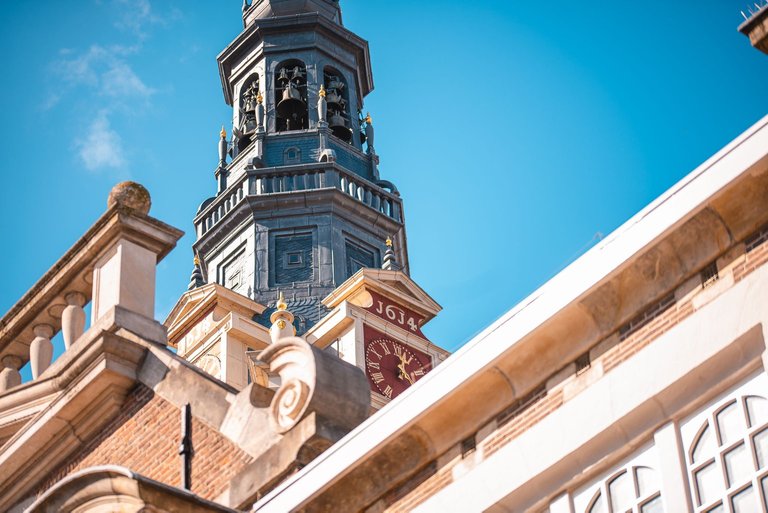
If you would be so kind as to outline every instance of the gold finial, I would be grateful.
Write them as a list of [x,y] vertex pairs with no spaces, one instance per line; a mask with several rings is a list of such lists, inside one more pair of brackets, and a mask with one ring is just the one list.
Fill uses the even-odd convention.
[[393,242],[391,238],[392,237],[387,237],[385,243],[388,248],[390,248],[393,246]]
[[365,120],[367,124],[372,124],[372,119],[370,113],[367,113]]
[[227,135],[227,133],[223,125],[222,124],[221,133],[220,131],[220,136],[222,139],[226,139]]
[[263,102],[263,97],[261,91],[258,91],[256,99],[258,104],[262,104]]
[[320,97],[325,98],[326,96],[326,91],[324,85],[321,84],[319,94]]
[[200,264],[200,260],[197,254],[195,254],[193,259],[193,263],[195,266],[199,266]]
[[287,305],[285,301],[283,292],[282,291],[279,293],[279,297],[277,301],[276,307],[278,311],[286,311],[287,309]]

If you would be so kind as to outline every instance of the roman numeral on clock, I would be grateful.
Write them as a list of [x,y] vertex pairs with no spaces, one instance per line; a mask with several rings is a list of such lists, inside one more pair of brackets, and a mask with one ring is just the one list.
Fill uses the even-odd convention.
[[376,372],[371,374],[371,377],[374,381],[377,384],[383,381],[384,377],[382,373],[380,372]]
[[392,397],[393,390],[391,386],[387,385],[384,391],[384,395],[391,399]]

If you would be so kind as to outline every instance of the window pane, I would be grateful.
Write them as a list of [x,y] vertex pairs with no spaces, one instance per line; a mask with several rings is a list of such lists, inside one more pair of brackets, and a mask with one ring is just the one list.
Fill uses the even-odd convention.
[[768,422],[768,400],[762,397],[752,396],[746,399],[747,406],[750,422],[750,426],[754,427]]
[[752,485],[750,486],[733,497],[731,502],[732,504],[734,513],[754,513],[759,511],[754,492]]
[[763,493],[763,499],[765,503],[764,505],[768,508],[768,477],[764,477],[761,482]]
[[640,511],[642,513],[663,513],[662,503],[660,495],[652,500],[641,506]]
[[604,501],[602,495],[598,492],[597,498],[593,500],[592,504],[587,513],[605,513],[605,508]]
[[633,482],[629,473],[625,472],[612,480],[608,487],[611,505],[614,512],[624,511],[632,507],[635,497]]
[[714,453],[715,445],[711,429],[707,425],[701,433],[692,453],[692,461],[695,463],[702,461]]
[[734,441],[742,436],[745,428],[745,423],[742,412],[739,406],[738,402],[734,402],[721,411],[717,416],[717,420],[720,433],[721,445]]
[[697,487],[699,501],[699,505],[709,503],[721,496],[724,490],[723,481],[721,474],[714,461],[695,473],[695,479]]
[[635,471],[639,490],[640,498],[645,498],[654,494],[659,491],[660,487],[657,480],[655,471],[647,467],[637,467]]
[[726,453],[724,457],[728,480],[728,487],[738,486],[749,480],[754,469],[751,456],[743,443]]
[[758,464],[761,469],[768,466],[768,428],[755,435],[754,439],[754,443],[757,456]]

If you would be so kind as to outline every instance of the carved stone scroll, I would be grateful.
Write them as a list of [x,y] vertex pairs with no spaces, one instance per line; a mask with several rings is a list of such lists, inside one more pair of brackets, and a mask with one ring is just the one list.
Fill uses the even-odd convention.
[[274,427],[278,433],[285,433],[291,429],[308,414],[313,412],[341,427],[352,429],[361,423],[368,415],[370,399],[366,378],[360,369],[314,347],[299,337],[288,337],[262,351],[258,359],[270,365],[270,371],[279,374],[282,384],[271,401],[270,414]]

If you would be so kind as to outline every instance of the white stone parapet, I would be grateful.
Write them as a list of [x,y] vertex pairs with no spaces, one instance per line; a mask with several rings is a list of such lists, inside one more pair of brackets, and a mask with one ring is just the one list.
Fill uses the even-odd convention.
[[0,320],[0,395],[21,383],[20,369],[29,361],[33,379],[38,379],[52,363],[53,347],[51,340],[60,330],[67,350],[84,334],[86,321],[84,307],[92,301],[92,324],[114,307],[118,306],[149,318],[154,318],[155,266],[173,248],[183,232],[148,216],[150,202],[148,192],[138,184],[126,182],[116,186],[110,194],[107,210],[75,244]]

